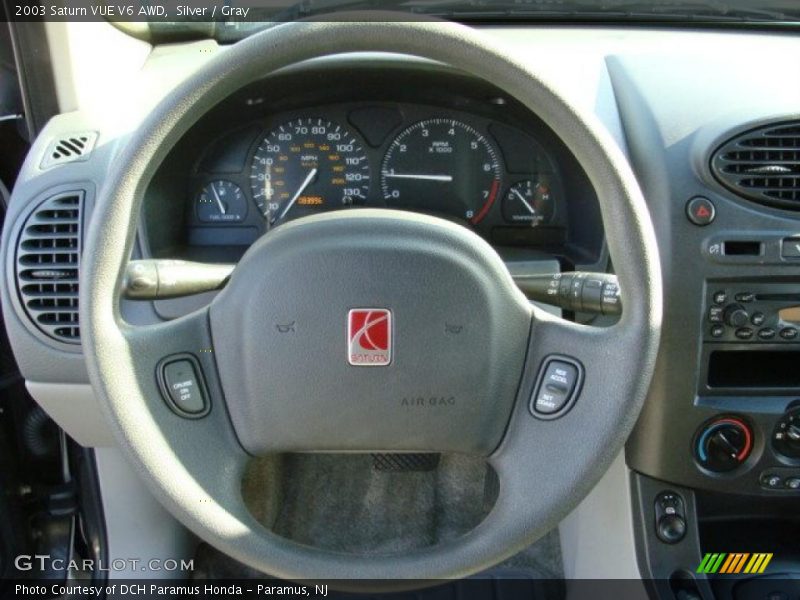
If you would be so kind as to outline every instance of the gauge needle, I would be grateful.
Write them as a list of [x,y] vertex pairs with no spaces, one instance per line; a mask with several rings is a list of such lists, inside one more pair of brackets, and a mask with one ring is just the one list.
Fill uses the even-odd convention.
[[308,186],[316,175],[318,170],[317,168],[313,168],[308,174],[304,181],[303,181],[294,195],[288,202],[277,219],[272,220],[273,224],[278,219],[283,219],[303,192]]
[[211,187],[212,191],[222,215],[226,215],[226,209],[219,196],[215,186],[212,183]]
[[535,210],[521,193],[516,189],[512,187],[512,192],[516,195],[530,213],[534,215],[537,214]]
[[382,175],[387,178],[410,179],[445,182],[452,182],[454,178],[450,175],[420,174],[403,174],[391,172],[383,172]]

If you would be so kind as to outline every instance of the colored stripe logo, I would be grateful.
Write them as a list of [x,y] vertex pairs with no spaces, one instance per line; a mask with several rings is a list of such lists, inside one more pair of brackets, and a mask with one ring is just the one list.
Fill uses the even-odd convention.
[[738,574],[742,573],[749,574],[760,574],[764,572],[773,557],[773,553],[706,553],[696,571],[697,573],[708,574]]

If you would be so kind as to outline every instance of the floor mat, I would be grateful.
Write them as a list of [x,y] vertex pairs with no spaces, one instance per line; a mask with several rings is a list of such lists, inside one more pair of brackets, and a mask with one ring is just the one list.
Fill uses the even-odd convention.
[[[359,555],[394,554],[434,545],[463,535],[479,523],[491,508],[497,493],[497,478],[483,459],[458,455],[442,455],[435,469],[416,471],[389,471],[377,468],[373,457],[367,454],[336,455],[332,454],[292,454],[253,460],[243,487],[243,494],[250,509],[263,525],[281,536],[312,546]],[[510,573],[530,581],[557,580],[564,577],[558,532],[553,531],[488,574],[492,578],[497,573]],[[259,574],[240,565],[227,563],[222,556],[208,563],[211,576],[232,577],[251,577]]]

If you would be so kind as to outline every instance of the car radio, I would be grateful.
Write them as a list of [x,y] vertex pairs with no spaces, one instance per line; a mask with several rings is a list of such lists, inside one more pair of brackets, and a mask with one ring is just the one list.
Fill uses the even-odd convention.
[[800,343],[800,283],[757,283],[753,284],[731,283],[709,283],[706,291],[704,341],[748,343]]

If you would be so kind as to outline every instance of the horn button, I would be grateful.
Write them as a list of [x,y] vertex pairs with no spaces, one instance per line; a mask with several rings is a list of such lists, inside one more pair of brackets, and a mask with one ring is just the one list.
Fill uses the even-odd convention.
[[490,454],[500,441],[518,390],[530,331],[531,311],[494,249],[468,229],[437,218],[395,211],[366,209],[336,212],[293,221],[266,234],[243,257],[226,288],[212,302],[210,313],[214,350],[229,413],[243,447],[252,454],[280,451],[433,451]]

